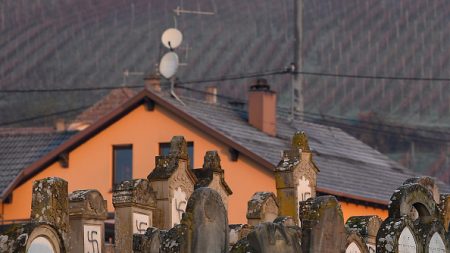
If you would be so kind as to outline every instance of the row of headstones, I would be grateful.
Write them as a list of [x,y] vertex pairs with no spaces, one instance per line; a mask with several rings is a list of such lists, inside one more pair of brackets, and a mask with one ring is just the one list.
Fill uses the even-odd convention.
[[[300,204],[301,227],[295,225],[295,220],[289,217],[274,217],[274,195],[269,193],[257,193],[249,203],[248,216],[250,225],[228,225],[227,212],[220,195],[210,188],[198,188],[190,197],[180,223],[168,230],[157,229],[146,224],[150,216],[141,219],[134,216],[141,211],[140,207],[126,203],[143,204],[145,192],[150,192],[148,180],[134,180],[121,184],[120,204],[116,205],[116,252],[131,252],[131,248],[124,248],[120,244],[132,243],[133,252],[227,252],[231,243],[231,252],[347,252],[351,253],[378,252],[449,252],[448,236],[443,223],[448,225],[449,195],[442,195],[441,206],[437,205],[428,189],[419,182],[403,185],[393,193],[389,207],[389,216],[383,223],[377,216],[351,217],[344,226],[343,216],[338,202],[334,196],[322,196],[308,199]],[[68,196],[67,189],[67,182],[58,178],[48,178],[34,182],[33,191],[31,222],[27,224],[15,225],[5,234],[0,236],[0,252],[104,252],[104,221],[106,217],[106,202],[97,190],[76,191]],[[274,218],[273,222],[264,222],[258,218],[265,219]]]
[[[204,177],[203,183],[190,181],[186,145],[184,138],[176,137],[172,140],[171,151],[169,157],[158,157],[156,167],[146,180],[142,179],[122,182],[113,191],[113,202],[115,209],[115,252],[206,252],[227,252],[230,244],[232,252],[372,252],[376,247],[377,252],[445,252],[448,247],[447,238],[443,224],[448,224],[450,212],[448,196],[443,194],[440,200],[431,180],[409,180],[393,194],[389,208],[389,218],[382,223],[377,216],[351,217],[345,227],[338,201],[332,196],[315,197],[315,179],[318,169],[312,161],[306,137],[302,132],[294,136],[292,150],[286,151],[276,171],[277,197],[272,193],[256,193],[249,202],[247,216],[249,224],[228,226],[226,208],[227,189],[217,152],[206,153],[204,167],[217,177]],[[23,225],[15,225],[5,234],[0,236],[0,252],[44,252],[41,247],[46,247],[54,252],[104,252],[104,221],[106,217],[106,202],[98,191],[92,190],[77,191],[67,196],[67,182],[56,177],[34,182],[31,223]],[[209,186],[218,190],[205,189],[199,186]],[[175,219],[179,224],[172,228]],[[441,202],[440,209],[436,202]],[[179,217],[186,208],[186,213]],[[220,183],[211,184],[215,180]],[[302,190],[308,185],[307,191]]]

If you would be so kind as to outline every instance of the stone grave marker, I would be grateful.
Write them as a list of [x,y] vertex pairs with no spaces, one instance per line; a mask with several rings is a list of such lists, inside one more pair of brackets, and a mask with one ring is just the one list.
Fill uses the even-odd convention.
[[334,196],[319,196],[300,203],[300,215],[302,222],[302,246],[303,252],[318,252],[339,253],[345,250],[346,233],[344,224],[342,211],[338,202]]
[[275,223],[267,222],[256,225],[252,231],[248,235],[237,242],[231,249],[230,253],[270,253],[274,252],[293,253],[301,253],[302,251],[300,243],[301,241],[301,235],[300,228],[296,227],[288,227],[281,223]]
[[163,215],[156,220],[155,221],[156,226],[165,229],[171,228],[175,225],[180,223],[183,214],[186,208],[187,202],[188,199],[194,190],[194,186],[197,182],[197,178],[190,169],[189,160],[187,150],[187,145],[183,136],[176,136],[172,138],[170,152],[168,156],[156,156],[156,167],[147,177],[152,187],[156,191],[157,206]]
[[365,242],[363,237],[357,232],[353,230],[348,230],[347,235],[347,239],[345,247],[345,253],[369,253],[369,250]]
[[377,235],[377,253],[390,252],[407,253],[412,252],[416,253],[429,252],[431,239],[436,231],[444,235],[445,231],[441,221],[441,217],[437,204],[434,199],[431,190],[422,184],[417,182],[417,180],[411,179],[406,182],[410,182],[399,187],[393,194],[390,199],[391,201],[388,207],[388,218],[382,224]]
[[203,168],[191,170],[196,176],[198,181],[195,185],[195,189],[202,187],[208,187],[218,192],[222,198],[224,204],[227,209],[228,203],[228,197],[232,194],[232,190],[226,182],[225,179],[224,171],[221,166],[220,158],[217,151],[207,151],[204,157]]
[[286,216],[295,217],[297,224],[301,226],[298,213],[298,202],[316,197],[317,177],[319,170],[312,159],[312,153],[309,147],[307,136],[304,132],[296,132],[293,137],[291,149],[283,152],[283,157],[275,170],[275,176],[278,200],[279,202],[279,214],[282,216]]
[[209,188],[203,187],[195,190],[189,199],[186,210],[180,223],[166,232],[156,229],[148,229],[146,234],[142,235],[135,235],[134,240],[134,246],[135,252],[156,252],[158,247],[160,252],[201,253],[205,252],[212,253],[224,253],[228,252],[228,241],[229,232],[227,214],[220,195],[215,191]]
[[11,225],[5,234],[0,235],[0,252],[23,253],[61,253],[70,252],[70,233],[67,182],[59,178],[45,178],[34,182],[32,192],[32,202],[31,219],[29,223]]
[[277,199],[274,193],[270,192],[256,192],[248,202],[247,214],[246,215],[248,222],[248,224],[253,226],[265,222],[273,222],[278,216],[278,206]]
[[104,240],[105,236],[104,221],[107,217],[107,204],[100,192],[96,190],[79,190],[69,194],[69,205],[70,209],[69,213],[70,217],[71,239],[72,252],[97,253],[101,253],[105,252]]
[[375,253],[376,249],[376,237],[379,229],[382,222],[381,218],[375,215],[371,216],[354,216],[349,218],[346,223],[346,226],[348,230],[357,232],[362,236],[370,253]]
[[115,252],[131,252],[133,247],[133,234],[144,234],[147,228],[153,225],[153,213],[156,208],[156,201],[155,194],[149,183],[146,179],[135,179],[122,182],[116,186],[113,192],[113,204],[115,208]]
[[449,231],[450,219],[450,194],[441,194],[440,199],[440,203],[439,207],[440,211],[440,215],[441,221],[444,227],[447,232]]

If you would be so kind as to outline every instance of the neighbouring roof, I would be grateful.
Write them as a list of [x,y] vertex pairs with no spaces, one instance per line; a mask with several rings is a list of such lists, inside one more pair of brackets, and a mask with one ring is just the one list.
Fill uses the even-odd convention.
[[[318,177],[318,191],[352,199],[381,204],[387,204],[392,192],[407,179],[416,175],[411,171],[341,130],[336,128],[303,121],[296,117],[290,122],[288,110],[278,108],[277,127],[277,137],[272,137],[247,124],[247,114],[245,110],[239,107],[220,104],[210,104],[198,99],[182,97],[183,104],[171,97],[166,92],[156,93],[147,90],[143,90],[120,106],[99,120],[64,143],[47,155],[27,168],[28,176],[41,170],[52,161],[55,161],[60,153],[69,152],[138,106],[151,100],[158,105],[167,109],[202,131],[208,133],[267,169],[273,170],[281,158],[281,151],[289,148],[293,134],[297,131],[305,131],[308,136],[310,146],[314,154],[313,158],[320,170]],[[450,192],[450,186],[438,183],[442,192]],[[26,180],[27,176],[23,176],[15,182]],[[11,191],[15,185],[6,190]]]
[[19,129],[14,129],[11,131],[7,131],[4,129],[0,131],[0,192],[3,192],[24,170],[24,169],[49,153],[72,136],[74,135],[74,132],[50,132],[44,129],[46,131],[39,131],[36,129],[30,129],[26,128],[30,131],[28,133]]

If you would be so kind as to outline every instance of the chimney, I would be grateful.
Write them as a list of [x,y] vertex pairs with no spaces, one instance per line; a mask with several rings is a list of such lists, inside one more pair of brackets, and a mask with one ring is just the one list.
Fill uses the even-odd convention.
[[207,103],[214,104],[218,103],[217,102],[217,87],[215,86],[208,86],[206,89],[206,96],[205,98]]
[[151,74],[145,77],[144,80],[145,88],[149,90],[154,90],[152,91],[160,92],[161,90],[161,78],[159,74],[158,73],[156,74]]
[[269,135],[274,136],[276,135],[276,93],[273,91],[271,91],[266,79],[257,79],[256,84],[251,86],[249,91],[248,106],[248,113],[249,123],[253,126],[266,133]]
[[57,119],[55,123],[55,130],[58,132],[64,132],[66,130],[66,126],[65,121],[64,119]]

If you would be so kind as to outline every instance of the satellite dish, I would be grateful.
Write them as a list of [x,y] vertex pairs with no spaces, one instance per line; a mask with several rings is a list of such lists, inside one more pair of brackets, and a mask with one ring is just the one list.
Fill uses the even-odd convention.
[[182,42],[183,36],[181,32],[177,29],[173,28],[168,28],[170,29],[165,30],[163,34],[162,35],[161,40],[164,46],[170,49],[173,49],[178,47]]
[[179,59],[177,54],[173,52],[167,52],[162,58],[159,65],[159,71],[163,77],[164,76],[167,80],[174,76],[178,68],[179,64]]

